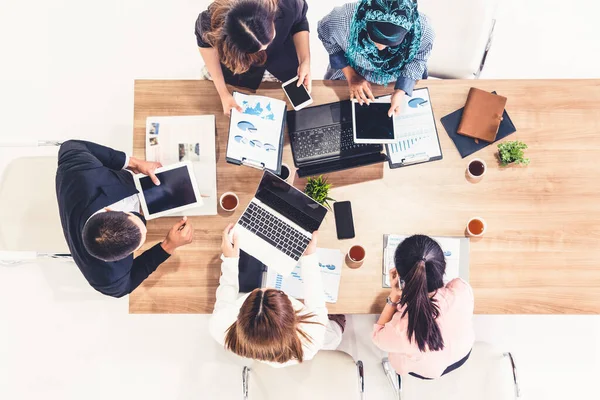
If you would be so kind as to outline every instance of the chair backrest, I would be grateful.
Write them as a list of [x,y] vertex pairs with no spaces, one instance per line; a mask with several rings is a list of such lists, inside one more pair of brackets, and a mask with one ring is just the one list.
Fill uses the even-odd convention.
[[424,380],[408,376],[402,376],[402,400],[437,400],[441,398],[445,400],[510,400],[515,399],[516,395],[511,359],[487,343],[477,342],[474,346],[467,362],[459,368],[435,380]]
[[263,363],[257,362],[251,367],[248,382],[248,400],[256,400],[303,400],[307,399],[316,400],[325,400],[340,399],[349,400],[360,399],[359,383],[360,383],[357,365],[351,356],[341,351],[320,351],[313,359],[294,366],[279,368],[273,368]]
[[30,251],[50,253],[70,253],[63,234],[59,216],[55,188],[55,178],[57,167],[57,157],[24,157],[12,161],[5,169],[0,185],[0,250],[13,251]]
[[495,12],[497,7],[498,0],[418,0],[419,10],[429,17],[436,34],[434,45],[428,64],[429,75],[433,77],[463,79],[472,79],[479,69],[493,25]]

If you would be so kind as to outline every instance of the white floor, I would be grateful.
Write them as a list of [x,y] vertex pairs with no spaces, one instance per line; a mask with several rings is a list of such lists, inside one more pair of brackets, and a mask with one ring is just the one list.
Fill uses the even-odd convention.
[[[0,267],[0,399],[94,400],[99,399],[239,399],[241,367],[208,338],[205,316],[135,316],[127,314],[127,299],[114,300],[92,292],[74,265],[42,262],[14,267]],[[95,3],[71,0],[6,0],[1,3],[0,22],[0,140],[86,138],[128,151],[132,150],[133,80],[141,78],[197,79],[201,63],[192,28],[197,15],[209,1],[107,0]],[[499,9],[495,40],[483,78],[597,78],[600,73],[598,7],[593,0],[503,0]],[[516,354],[525,399],[591,398],[596,391],[595,379],[600,373],[600,318],[596,316],[475,316],[477,337]],[[365,362],[367,398],[374,399],[392,398],[378,363],[382,355],[371,346],[369,336],[374,316],[352,317],[342,347]],[[309,0],[311,26],[340,0],[321,2]],[[313,72],[316,78],[325,70],[326,57],[317,40],[313,37]],[[0,149],[0,172],[15,156],[44,153],[50,150],[19,152]]]

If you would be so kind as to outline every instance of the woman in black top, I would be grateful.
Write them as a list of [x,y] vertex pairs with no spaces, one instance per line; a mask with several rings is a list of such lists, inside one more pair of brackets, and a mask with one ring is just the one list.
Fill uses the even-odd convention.
[[307,7],[305,0],[216,0],[197,18],[195,31],[200,52],[221,99],[225,115],[229,115],[232,108],[240,109],[225,84],[244,87],[254,90],[258,89],[266,70],[282,82],[299,76],[298,85],[304,84],[310,92],[311,88],[309,40],[309,25],[306,17]]

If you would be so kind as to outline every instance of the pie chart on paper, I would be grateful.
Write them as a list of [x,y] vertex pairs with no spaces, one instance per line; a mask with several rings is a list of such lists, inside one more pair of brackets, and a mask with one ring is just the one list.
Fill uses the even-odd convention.
[[412,108],[418,108],[423,107],[426,103],[427,105],[427,101],[422,98],[414,98],[410,100],[409,99],[408,106]]
[[252,132],[256,132],[258,130],[257,129],[251,122],[245,121],[241,121],[237,124],[239,129],[245,132],[248,131]]

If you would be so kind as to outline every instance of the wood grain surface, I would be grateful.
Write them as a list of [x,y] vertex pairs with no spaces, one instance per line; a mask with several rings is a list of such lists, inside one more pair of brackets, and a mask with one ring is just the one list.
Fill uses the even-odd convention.
[[[338,303],[328,305],[330,313],[379,313],[390,290],[382,288],[382,234],[464,235],[467,221],[474,216],[482,216],[488,222],[488,231],[482,239],[471,240],[470,282],[475,292],[475,312],[481,314],[567,314],[600,313],[600,80],[428,80],[417,85],[429,87],[443,153],[444,160],[392,170],[386,164],[329,174],[333,199],[352,201],[357,237],[351,240],[337,241],[333,213],[328,213],[321,230],[319,247],[340,249],[344,253],[355,243],[367,248],[367,259],[360,269],[343,268]],[[134,156],[144,158],[145,123],[147,116],[217,115],[217,175],[218,194],[234,190],[242,202],[236,212],[192,219],[195,231],[193,244],[180,249],[130,296],[130,313],[211,313],[220,274],[220,242],[222,230],[230,222],[235,222],[253,195],[262,173],[257,170],[226,164],[225,155],[229,120],[224,115],[212,81],[136,81],[134,107]],[[470,86],[500,93],[508,98],[507,110],[518,130],[506,140],[522,140],[530,146],[526,154],[532,161],[529,167],[500,167],[496,159],[497,147],[493,145],[463,160],[438,120],[463,106]],[[315,81],[313,87],[315,105],[347,99],[348,91],[345,82]],[[149,222],[147,249],[164,237],[177,218],[163,218]],[[475,157],[483,158],[489,166],[483,181],[473,184],[464,177],[468,161]],[[283,92],[277,84],[264,84],[257,94],[285,100]],[[293,167],[287,134],[283,161]],[[387,94],[391,89],[377,87],[375,95]],[[296,177],[293,184],[302,188],[303,181]]]

